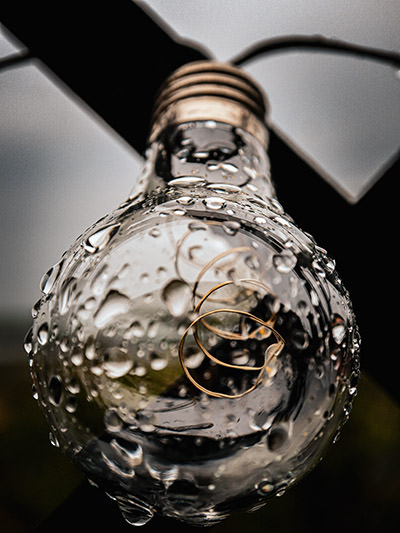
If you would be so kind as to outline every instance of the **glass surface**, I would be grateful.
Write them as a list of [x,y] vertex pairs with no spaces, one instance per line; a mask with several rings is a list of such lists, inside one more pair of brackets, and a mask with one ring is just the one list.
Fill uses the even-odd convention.
[[34,324],[26,339],[36,396],[51,428],[53,444],[65,451],[93,482],[116,499],[128,523],[143,525],[157,512],[197,525],[210,525],[223,519],[239,507],[258,509],[272,497],[281,495],[319,461],[327,445],[335,439],[349,415],[358,380],[358,332],[348,295],[336,273],[334,260],[294,223],[276,199],[264,150],[253,137],[240,129],[210,121],[183,124],[166,132],[149,150],[143,173],[132,195],[113,212],[91,226],[41,279],[42,297],[33,309]]

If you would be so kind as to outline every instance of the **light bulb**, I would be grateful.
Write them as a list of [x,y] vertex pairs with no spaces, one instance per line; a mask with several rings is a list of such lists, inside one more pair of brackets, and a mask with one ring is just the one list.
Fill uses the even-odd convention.
[[327,253],[286,214],[277,199],[269,173],[265,98],[256,84],[241,69],[217,62],[195,62],[180,68],[166,81],[156,104],[144,169],[130,198],[85,231],[41,280],[42,297],[33,309],[34,322],[26,340],[36,396],[50,427],[53,443],[64,451],[89,479],[116,499],[127,522],[141,526],[156,513],[197,525],[210,525],[227,517],[234,508],[256,509],[294,484],[316,464],[348,418],[358,379],[359,336],[350,300]]

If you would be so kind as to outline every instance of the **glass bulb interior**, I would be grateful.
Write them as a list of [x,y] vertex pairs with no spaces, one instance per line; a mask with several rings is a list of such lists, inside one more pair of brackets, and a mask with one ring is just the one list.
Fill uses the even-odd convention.
[[210,120],[193,121],[166,129],[150,148],[143,173],[130,199],[85,231],[41,280],[42,297],[33,309],[34,322],[26,341],[36,394],[51,429],[53,444],[61,448],[95,483],[116,499],[128,523],[143,525],[157,512],[198,526],[217,523],[238,507],[257,508],[295,483],[315,465],[348,418],[358,379],[359,336],[349,297],[335,269],[335,262],[286,214],[273,193],[267,157],[259,141],[239,127]]

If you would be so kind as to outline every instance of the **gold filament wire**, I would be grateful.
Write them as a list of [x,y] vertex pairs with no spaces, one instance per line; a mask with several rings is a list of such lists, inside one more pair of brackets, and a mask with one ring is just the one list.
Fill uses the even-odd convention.
[[[186,376],[195,387],[206,394],[219,398],[228,398],[232,399],[239,398],[253,391],[259,384],[270,361],[281,353],[285,343],[283,338],[273,327],[275,320],[275,315],[267,321],[265,321],[247,311],[225,308],[208,311],[200,315],[187,327],[180,340],[178,349],[180,362]],[[192,375],[186,365],[183,351],[186,338],[193,327],[194,331],[194,338],[196,343],[205,356],[218,365],[237,370],[258,372],[256,379],[253,385],[241,393],[233,394],[229,394],[213,391],[200,384]],[[198,332],[198,326],[200,323],[216,335],[227,340],[246,340],[254,338],[261,332],[266,339],[271,333],[275,336],[276,343],[270,345],[266,350],[264,356],[265,357],[264,364],[260,366],[239,365],[222,361],[210,353],[205,347],[201,341]],[[261,326],[249,334],[241,334],[233,332],[228,332],[212,326],[204,319],[218,313],[229,313],[238,315],[242,317],[250,319]],[[200,311],[202,305],[209,297],[215,291],[227,285],[234,283],[233,281],[228,281],[216,286],[207,292],[201,299],[194,310],[196,313]],[[264,287],[266,286],[256,280],[239,280],[248,282],[249,281]]]
[[[255,338],[257,334],[261,333],[263,326],[262,326],[247,336],[242,333],[228,332],[215,327],[209,324],[210,323],[202,319],[201,324],[216,335],[227,340],[245,340]],[[199,313],[203,303],[208,300],[210,295],[216,291],[224,287],[232,284],[245,283],[253,284],[264,289],[266,292],[270,292],[268,288],[265,284],[258,280],[248,279],[244,278],[236,281],[226,281],[212,288],[203,296],[194,309],[194,313]],[[268,326],[268,334],[263,335],[265,339],[271,334],[271,325],[273,328],[276,318],[275,312],[273,313],[266,323]],[[197,341],[197,327],[195,333],[196,343]]]
[[[214,257],[201,267],[201,269],[195,280],[192,292],[193,294],[193,305],[194,305],[196,297],[201,298],[201,294],[197,294],[198,286],[205,273],[211,269],[214,265],[222,259],[232,254],[247,252],[249,252],[260,260],[260,264],[262,264],[261,258],[257,252],[254,249],[247,246],[238,246],[224,251]],[[175,257],[175,270],[178,277],[179,278],[184,280],[179,267],[179,258],[183,257],[181,250],[187,238],[193,234],[193,230],[190,229],[184,233],[177,243]],[[223,304],[234,304],[246,299],[253,292],[249,291],[244,291],[245,293],[239,301],[238,299],[241,294],[240,290],[239,293],[233,297],[220,299],[214,298],[210,299],[210,301]],[[207,226],[216,226],[221,227],[224,225],[217,221],[203,221],[205,228],[199,227],[197,231],[205,230]]]
[[[241,253],[246,251],[251,253],[261,259],[257,253],[251,248],[246,246],[237,246],[239,247],[232,248],[220,253],[203,266],[198,275],[194,283],[193,292],[194,298],[197,294],[197,289],[200,282],[205,273],[221,259],[229,255],[236,253]],[[240,290],[238,294],[234,300],[232,297],[228,299],[210,299],[210,301],[221,303],[225,303],[229,304],[238,303],[237,299],[240,294]],[[246,296],[244,299],[247,299],[247,294]],[[212,289],[211,292],[215,292]],[[234,281],[231,282],[234,283]],[[252,292],[249,293],[252,294]]]
[[[255,389],[261,381],[270,361],[280,354],[285,344],[284,340],[274,328],[276,317],[274,312],[268,320],[262,319],[247,311],[223,307],[205,312],[196,317],[186,329],[181,337],[178,348],[179,357],[182,368],[189,381],[199,390],[213,397],[233,399],[242,397]],[[201,267],[193,284],[192,291],[193,311],[197,315],[206,301],[216,304],[229,305],[237,305],[244,302],[257,292],[249,287],[240,287],[240,283],[253,285],[272,295],[271,289],[258,279],[247,278],[225,281],[213,287],[203,295],[199,294],[198,289],[200,283],[206,273],[221,260],[231,255],[247,252],[257,257],[260,262],[260,268],[263,263],[262,258],[254,249],[248,246],[238,246],[228,249],[218,254]],[[192,329],[193,337],[199,349],[209,360],[218,365],[236,370],[257,372],[255,381],[248,389],[236,394],[230,394],[214,391],[203,386],[191,373],[185,362],[184,351],[185,340]],[[205,347],[200,338],[199,331],[200,325],[218,337],[230,341],[244,341],[253,339],[262,340],[274,335],[276,342],[269,345],[264,354],[264,363],[259,366],[240,365],[223,361],[216,357]],[[244,320],[249,319],[260,326],[250,333],[246,332],[243,327],[242,332],[227,331],[212,325],[205,319],[218,313],[228,313],[238,315],[242,321],[244,327]],[[178,276],[183,279],[179,267],[179,258],[184,256],[181,252],[183,246],[188,237],[193,234],[193,230],[187,230],[177,242],[175,260],[175,269]],[[232,295],[224,297],[217,297],[214,293],[222,288],[234,284],[238,291]],[[204,226],[223,226],[219,221],[206,221]],[[199,298],[198,304],[194,302]],[[234,262],[233,257],[230,264]],[[228,268],[224,264],[224,269]]]

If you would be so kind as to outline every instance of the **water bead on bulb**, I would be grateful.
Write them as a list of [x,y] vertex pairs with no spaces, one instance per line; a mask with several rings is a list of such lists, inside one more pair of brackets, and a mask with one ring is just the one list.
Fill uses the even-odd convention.
[[115,499],[128,523],[143,526],[157,513],[199,526],[207,526],[222,520],[239,507],[256,509],[301,479],[315,464],[348,418],[358,379],[359,336],[349,297],[336,271],[334,261],[286,213],[276,197],[269,170],[265,99],[256,84],[242,70],[223,63],[197,62],[182,67],[167,80],[156,103],[144,172],[128,199],[86,231],[41,279],[42,298],[35,306],[33,325],[25,340],[34,384],[34,393],[51,428],[52,440],[95,483]]

